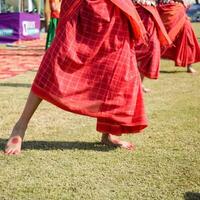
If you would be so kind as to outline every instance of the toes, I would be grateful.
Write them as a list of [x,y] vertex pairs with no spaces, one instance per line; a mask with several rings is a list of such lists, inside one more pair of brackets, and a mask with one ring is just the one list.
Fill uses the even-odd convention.
[[17,155],[21,152],[18,150],[12,149],[5,154],[9,155]]
[[6,155],[10,155],[12,153],[12,149],[7,149],[5,152]]
[[143,89],[143,92],[146,93],[150,93],[152,91],[149,89],[145,89],[147,88]]
[[15,150],[14,152],[13,150],[13,155],[19,155],[20,153],[20,151],[19,150]]
[[20,153],[20,151],[19,147],[9,146],[8,145],[4,151],[4,154],[9,155],[16,155]]
[[9,146],[7,144],[6,147],[4,151],[5,154],[9,154],[9,153],[11,150]]
[[131,143],[125,143],[127,142],[123,143],[121,147],[126,149],[131,150],[135,149],[134,145]]
[[130,145],[128,148],[128,150],[134,150],[135,149],[133,145]]

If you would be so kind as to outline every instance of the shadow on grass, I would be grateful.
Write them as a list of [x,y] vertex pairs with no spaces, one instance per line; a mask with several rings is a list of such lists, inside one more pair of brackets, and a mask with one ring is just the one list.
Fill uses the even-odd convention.
[[19,87],[30,88],[31,86],[31,84],[19,83],[0,83],[0,87]]
[[160,73],[169,74],[182,73],[186,73],[186,71],[171,71],[161,70]]
[[[23,150],[45,150],[43,151],[52,150],[72,150],[76,149],[81,150],[88,150],[105,152],[110,151],[116,149],[115,147],[103,145],[99,142],[89,142],[71,141],[24,141],[22,147]],[[7,140],[5,139],[0,138],[0,150],[3,151]]]
[[184,199],[187,200],[200,200],[200,193],[190,192],[186,192],[184,195]]

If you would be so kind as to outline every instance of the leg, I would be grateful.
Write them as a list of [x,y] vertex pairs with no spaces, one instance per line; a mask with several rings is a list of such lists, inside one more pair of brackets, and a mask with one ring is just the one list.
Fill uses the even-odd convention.
[[108,133],[102,133],[101,143],[105,145],[111,146],[124,148],[129,150],[133,150],[134,149],[134,145],[132,143],[120,140],[119,137],[113,135]]
[[151,90],[147,88],[143,85],[144,77],[144,75],[140,73],[141,80],[142,84],[142,89],[144,93],[148,93],[152,91]]
[[190,73],[196,73],[196,71],[193,67],[192,69],[192,65],[191,64],[187,66],[187,72]]
[[34,93],[30,92],[29,96],[26,103],[25,107],[19,119],[15,125],[13,129],[9,139],[6,146],[5,150],[5,154],[11,155],[14,154],[19,154],[21,151],[21,147],[24,136],[29,122],[31,118],[38,106],[42,100],[42,99],[35,95]]

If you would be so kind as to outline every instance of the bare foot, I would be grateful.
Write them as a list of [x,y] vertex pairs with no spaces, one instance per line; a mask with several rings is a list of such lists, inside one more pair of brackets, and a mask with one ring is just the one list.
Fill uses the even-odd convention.
[[152,91],[150,89],[146,88],[143,86],[142,85],[142,89],[144,93],[150,93]]
[[119,137],[112,135],[113,134],[102,133],[101,143],[109,146],[119,147],[124,148],[129,150],[133,150],[135,148],[133,144],[129,142],[123,141],[120,140]]
[[21,153],[21,147],[22,143],[26,128],[24,128],[20,127],[17,123],[14,127],[10,137],[6,145],[4,153],[8,155],[16,155]]
[[197,71],[193,68],[191,67],[193,66],[187,66],[187,72],[190,73],[195,74]]

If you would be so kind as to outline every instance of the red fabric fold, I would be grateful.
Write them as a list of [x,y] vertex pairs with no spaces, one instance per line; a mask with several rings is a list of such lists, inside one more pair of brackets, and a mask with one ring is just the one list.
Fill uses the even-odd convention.
[[167,45],[171,44],[171,41],[168,36],[164,26],[159,16],[159,14],[156,8],[157,7],[149,6],[145,6],[138,4],[136,4],[136,8],[138,12],[147,31],[147,45],[145,44],[141,41],[137,43],[135,47],[138,66],[139,71],[142,75],[151,79],[156,79],[159,77],[160,61],[161,54],[160,47],[161,44],[166,46]]
[[153,18],[156,25],[157,32],[159,40],[161,45],[166,46],[170,45],[172,42],[170,38],[171,37],[169,37],[164,25],[163,24],[163,23],[157,10],[156,7],[152,6],[148,6],[142,5],[140,6],[142,7],[150,13]]
[[136,9],[133,4],[131,0],[109,0],[112,2],[122,10],[128,17],[132,26],[133,31],[136,39],[137,40],[141,39],[141,40],[145,41],[145,38],[146,30],[140,18],[140,17],[137,12]]
[[180,32],[184,25],[187,19],[185,8],[182,3],[171,3],[169,4],[161,4],[158,6],[157,7],[164,25],[171,40],[174,41],[178,33]]

